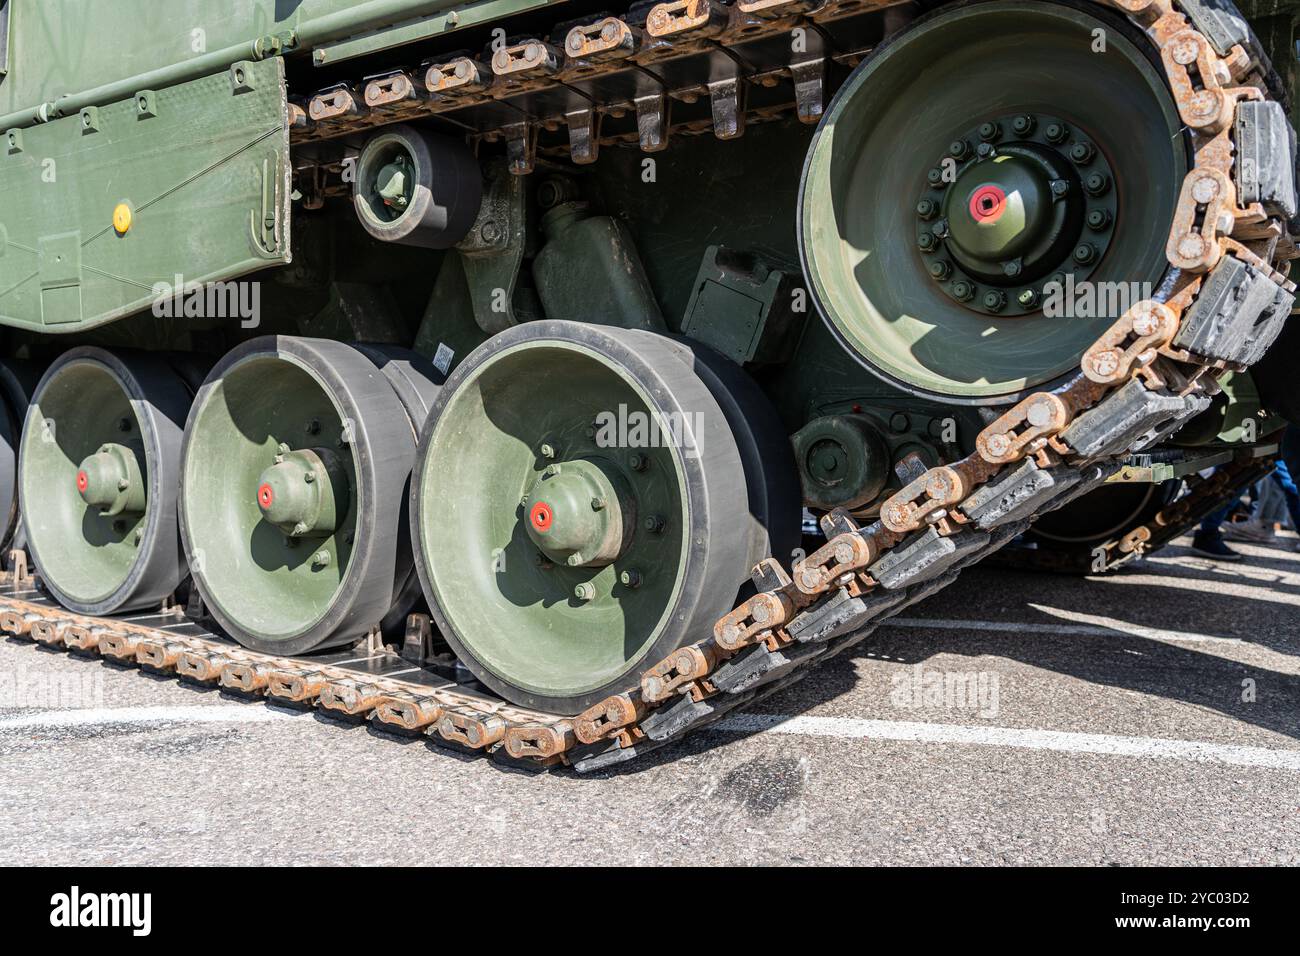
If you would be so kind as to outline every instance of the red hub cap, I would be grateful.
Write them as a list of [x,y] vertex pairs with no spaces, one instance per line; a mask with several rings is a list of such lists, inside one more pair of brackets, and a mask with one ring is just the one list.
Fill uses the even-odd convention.
[[979,187],[972,193],[969,204],[969,210],[972,217],[977,223],[986,224],[992,224],[997,222],[1005,212],[1007,204],[1007,196],[1003,189],[995,185],[990,184]]
[[543,502],[537,502],[532,507],[529,515],[529,519],[535,529],[540,532],[548,532],[552,526],[553,514],[551,507],[547,504]]
[[83,470],[79,470],[76,479],[76,485],[79,492],[84,493],[87,491],[89,483],[87,473]]
[[271,487],[268,483],[264,483],[258,488],[257,495],[257,499],[259,504],[262,509],[269,509],[273,503],[274,497],[273,491]]

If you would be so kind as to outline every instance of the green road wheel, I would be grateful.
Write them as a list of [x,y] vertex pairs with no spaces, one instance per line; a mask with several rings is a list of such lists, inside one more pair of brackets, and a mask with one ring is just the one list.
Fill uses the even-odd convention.
[[20,360],[7,359],[0,361],[0,560],[6,568],[11,547],[23,547],[25,543],[19,539],[19,519],[18,472],[19,442],[29,403],[40,378],[39,369]]
[[97,615],[140,609],[156,604],[174,591],[186,574],[177,529],[176,505],[183,426],[191,394],[173,370],[156,356],[83,347],[67,352],[46,371],[34,393],[21,438],[18,482],[26,542],[45,586],[62,605],[81,613]]
[[[816,305],[839,341],[877,375],[917,395],[966,404],[1006,404],[1075,370],[1082,353],[1127,307],[1157,290],[1166,271],[1165,243],[1187,165],[1187,139],[1151,44],[1098,5],[1078,6],[1039,0],[995,0],[944,7],[879,46],[846,80],[818,126],[805,164],[798,217],[801,253]],[[1093,49],[1103,35],[1105,52]]]
[[788,475],[764,472],[761,448],[780,443],[768,429],[776,417],[762,396],[731,388],[715,357],[659,334],[558,321],[538,321],[511,328],[470,353],[447,382],[423,431],[412,483],[412,530],[419,573],[435,620],[460,659],[488,686],[516,703],[571,715],[638,681],[640,671],[687,641],[706,637],[716,619],[731,608],[752,566],[779,541],[784,548],[798,532],[799,504],[787,440],[783,459]]
[[415,447],[415,427],[385,374],[368,355],[343,342],[268,335],[240,346],[218,363],[198,393],[187,424],[181,474],[180,520],[185,549],[199,591],[213,617],[234,639],[251,648],[272,653],[297,654],[352,642],[386,620],[407,583],[398,573],[404,538],[402,507]]

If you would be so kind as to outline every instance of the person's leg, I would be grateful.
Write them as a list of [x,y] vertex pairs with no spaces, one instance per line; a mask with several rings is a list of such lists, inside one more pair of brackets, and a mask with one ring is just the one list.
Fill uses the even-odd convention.
[[1237,503],[1235,499],[1204,518],[1194,535],[1192,546],[1193,550],[1200,554],[1217,560],[1230,561],[1240,560],[1241,555],[1225,545],[1221,532],[1222,526]]
[[1293,529],[1300,533],[1300,492],[1290,471],[1285,461],[1279,460],[1277,467],[1272,475],[1272,480],[1279,488],[1285,498]]

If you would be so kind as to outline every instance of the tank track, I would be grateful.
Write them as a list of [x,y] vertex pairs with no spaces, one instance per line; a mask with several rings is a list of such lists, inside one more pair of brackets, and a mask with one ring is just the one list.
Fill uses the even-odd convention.
[[[570,719],[531,712],[456,683],[455,678],[378,649],[339,658],[284,659],[243,650],[171,608],[145,619],[91,619],[62,610],[45,599],[21,560],[14,562],[0,606],[0,630],[51,645],[93,653],[271,700],[307,705],[402,732],[418,733],[522,767],[572,766],[583,772],[614,766],[680,739],[802,679],[816,661],[831,658],[863,640],[891,617],[949,584],[963,569],[1002,548],[1041,514],[1090,491],[1120,468],[1127,455],[1155,446],[1207,406],[1221,371],[1246,369],[1265,352],[1290,314],[1296,288],[1284,275],[1295,249],[1284,223],[1295,211],[1294,146],[1284,110],[1270,92],[1277,82],[1244,19],[1228,3],[1180,0],[1091,0],[1128,17],[1158,49],[1181,117],[1193,136],[1195,162],[1184,183],[1166,251],[1172,270],[1157,299],[1136,304],[1084,353],[1079,372],[1060,389],[1031,395],[984,428],[970,457],[932,469],[915,468],[869,527],[838,510],[821,519],[828,543],[787,570],[771,558],[754,568],[755,595],[717,622],[713,631],[642,673],[639,686]],[[424,91],[406,90],[421,79],[409,73],[389,85],[390,102],[346,85],[319,95],[294,113],[295,135],[302,142],[456,107],[430,97],[478,96],[477,104],[530,96],[581,80],[584,57],[599,73],[712,53],[745,37],[772,38],[803,22],[822,24],[851,9],[855,16],[893,3],[739,0],[732,6],[701,0],[680,0],[568,30],[562,50],[541,38],[495,50],[489,78],[473,60],[467,74],[429,64]],[[583,134],[586,119],[532,109],[523,120],[480,134],[505,136],[514,173],[528,172],[539,132],[565,119],[570,159],[589,162],[601,140]],[[1148,545],[1178,533],[1224,497],[1225,485],[1248,480],[1232,466],[1170,507],[1147,533]],[[714,133],[728,139],[743,127],[735,85],[706,85]],[[796,98],[799,117],[811,122],[820,115],[820,80]],[[634,139],[653,151],[667,141],[645,138],[667,124],[648,122]],[[660,62],[653,52],[662,41],[671,46]],[[415,616],[411,627],[419,634],[428,623]],[[754,33],[735,32],[757,18]],[[800,91],[799,72],[784,66]]]

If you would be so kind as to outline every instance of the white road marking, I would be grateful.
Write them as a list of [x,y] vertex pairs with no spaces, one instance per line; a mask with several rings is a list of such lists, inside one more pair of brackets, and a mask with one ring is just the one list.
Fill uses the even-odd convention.
[[965,744],[1063,752],[1178,760],[1286,770],[1300,772],[1300,750],[1286,750],[1171,739],[918,722],[761,714],[742,714],[721,721],[716,727],[721,730],[742,733],[756,732],[844,739],[865,739]]
[[16,730],[166,723],[253,723],[292,719],[302,715],[286,713],[262,706],[235,705],[171,706],[76,709],[38,712],[0,717],[0,732]]
[[1032,623],[1013,621],[966,620],[906,617],[890,619],[882,623],[883,627],[1040,634],[1045,635],[1115,637],[1123,634],[1170,642],[1216,643],[1241,644],[1241,639],[1148,627],[1099,616],[1061,610],[1039,605],[1028,605],[1044,613],[1079,622],[1074,624]]

